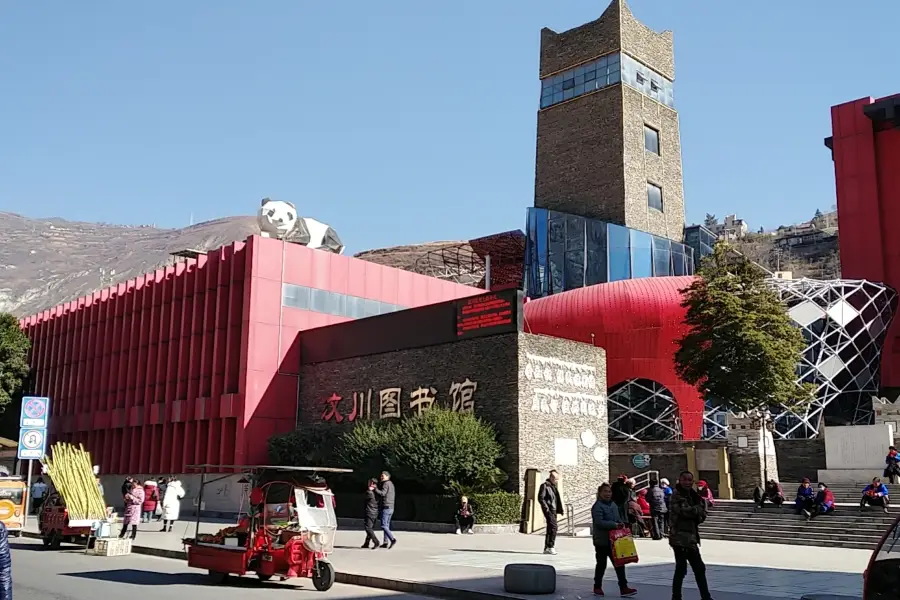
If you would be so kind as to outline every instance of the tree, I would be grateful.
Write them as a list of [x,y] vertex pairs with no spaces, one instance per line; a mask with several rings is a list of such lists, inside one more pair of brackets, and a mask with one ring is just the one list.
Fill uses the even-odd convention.
[[716,226],[718,224],[718,220],[714,214],[707,213],[704,220],[704,226],[709,229]]
[[820,209],[816,209],[814,216],[814,220],[818,220],[822,218],[823,216],[823,214]]
[[767,274],[745,257],[736,253],[727,242],[719,242],[699,270],[699,277],[685,290],[682,304],[687,310],[685,322],[690,328],[687,334],[679,340],[675,358],[677,372],[683,380],[698,387],[705,400],[718,407],[737,412],[747,412],[781,405],[796,408],[813,401],[813,387],[796,385],[796,370],[806,345],[800,329],[793,325],[784,305],[766,280]]
[[0,313],[0,411],[4,410],[21,391],[24,382],[29,373],[28,354],[30,347],[30,341],[19,325],[18,319],[9,313]]
[[343,434],[339,443],[338,454],[342,462],[368,478],[385,469],[391,471],[393,478],[413,485],[423,491],[433,493],[454,489],[469,489],[481,492],[495,492],[506,478],[496,465],[502,454],[502,448],[492,427],[471,414],[432,409],[421,415],[396,422],[385,420],[357,423],[353,429]]

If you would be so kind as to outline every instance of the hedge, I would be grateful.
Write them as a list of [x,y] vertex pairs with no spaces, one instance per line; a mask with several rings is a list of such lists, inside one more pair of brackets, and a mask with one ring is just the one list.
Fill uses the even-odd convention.
[[[397,494],[393,519],[397,521],[408,521],[432,523],[453,523],[455,514],[459,504],[459,496],[412,494],[404,494],[400,489]],[[478,524],[517,524],[521,521],[522,499],[518,494],[506,492],[471,494],[469,499],[475,511]],[[340,518],[361,518],[363,513],[364,495],[356,493],[336,493],[336,513]]]

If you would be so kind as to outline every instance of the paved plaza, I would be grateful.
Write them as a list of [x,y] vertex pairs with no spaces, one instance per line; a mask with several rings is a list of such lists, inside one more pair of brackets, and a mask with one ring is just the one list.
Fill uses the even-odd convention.
[[[411,583],[424,584],[479,594],[504,595],[502,580],[503,569],[507,563],[536,563],[554,565],[558,574],[557,598],[590,597],[594,565],[592,542],[584,538],[559,538],[557,556],[542,555],[542,537],[511,534],[456,535],[413,532],[397,532],[398,544],[392,551],[359,549],[364,536],[360,531],[344,529],[338,531],[333,561],[344,582],[360,583],[409,592]],[[718,600],[750,600],[754,598],[799,598],[805,594],[833,594],[860,597],[862,590],[862,574],[870,555],[870,551],[774,545],[710,540],[702,544],[711,589]],[[629,581],[640,589],[640,598],[669,598],[673,566],[672,554],[666,542],[637,540],[640,563],[628,567]],[[151,552],[175,558],[183,557],[182,537],[193,537],[194,523],[180,522],[172,533],[160,533],[158,524],[142,525],[136,545],[143,552]],[[690,573],[685,583],[685,599],[700,598]],[[203,521],[200,532],[213,533],[226,525],[221,521]],[[614,572],[608,569],[606,590],[615,592]],[[116,558],[102,559],[112,569]]]

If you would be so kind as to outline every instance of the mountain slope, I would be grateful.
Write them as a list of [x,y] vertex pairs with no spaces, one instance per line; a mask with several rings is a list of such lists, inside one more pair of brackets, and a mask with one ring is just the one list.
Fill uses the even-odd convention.
[[34,219],[11,213],[0,213],[0,298],[0,312],[9,312],[22,317],[87,294],[101,287],[110,285],[138,276],[166,262],[170,253],[188,248],[209,250],[259,232],[255,217],[232,217],[206,222],[180,229],[162,229],[149,226],[130,227],[68,221],[56,218]]

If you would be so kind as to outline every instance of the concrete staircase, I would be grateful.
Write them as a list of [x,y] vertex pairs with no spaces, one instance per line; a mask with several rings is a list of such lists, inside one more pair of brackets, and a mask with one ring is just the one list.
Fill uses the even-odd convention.
[[[819,516],[808,523],[803,515],[794,515],[794,499],[797,486],[789,485],[784,486],[788,501],[781,510],[767,503],[763,510],[757,510],[753,501],[738,500],[732,501],[718,500],[700,530],[702,539],[782,544],[788,545],[834,547],[871,550],[875,548],[885,532],[900,514],[900,508],[891,507],[887,515],[881,509],[867,507],[860,512],[859,503],[865,483],[829,486],[835,496],[837,507],[835,513]],[[571,533],[562,528],[562,533],[581,537],[590,535],[590,511],[583,509],[576,512]],[[900,491],[892,492],[899,495],[893,499],[900,506]]]
[[[881,509],[867,507],[860,512],[859,503],[865,483],[829,486],[835,497],[837,507],[834,513],[820,516],[808,523],[803,516],[795,515],[793,500],[797,489],[793,486],[784,486],[788,502],[781,510],[767,503],[763,510],[757,510],[751,501],[718,501],[701,528],[701,538],[709,539],[785,544],[790,545],[874,549],[884,533],[900,514],[900,509],[892,507],[886,515]],[[894,502],[900,502],[900,498],[894,498]]]

